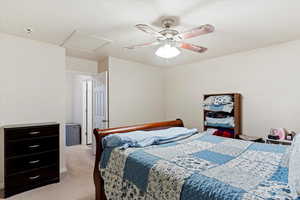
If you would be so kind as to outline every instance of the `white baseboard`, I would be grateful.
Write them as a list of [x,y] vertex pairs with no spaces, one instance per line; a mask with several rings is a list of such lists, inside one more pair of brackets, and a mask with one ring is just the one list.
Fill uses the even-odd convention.
[[60,169],[60,174],[66,173],[67,172],[67,168],[65,167],[61,168]]

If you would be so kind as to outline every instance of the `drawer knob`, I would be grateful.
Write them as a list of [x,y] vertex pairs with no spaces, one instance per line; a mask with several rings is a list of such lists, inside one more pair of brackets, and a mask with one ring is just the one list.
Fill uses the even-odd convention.
[[38,145],[33,145],[27,146],[30,148],[37,148],[41,146],[37,144]]
[[35,176],[29,177],[30,180],[34,180],[39,178],[41,176],[39,175]]
[[29,161],[29,164],[35,164],[40,162],[40,160],[32,160],[34,161]]
[[29,132],[30,135],[36,135],[41,133],[38,131],[34,131],[36,132]]

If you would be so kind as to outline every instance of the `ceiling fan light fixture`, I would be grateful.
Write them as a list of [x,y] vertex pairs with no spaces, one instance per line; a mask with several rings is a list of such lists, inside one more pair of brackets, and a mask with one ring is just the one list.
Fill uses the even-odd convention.
[[181,53],[179,49],[170,45],[171,44],[166,44],[162,46],[157,49],[155,53],[157,56],[168,59],[168,58],[172,58],[177,56]]

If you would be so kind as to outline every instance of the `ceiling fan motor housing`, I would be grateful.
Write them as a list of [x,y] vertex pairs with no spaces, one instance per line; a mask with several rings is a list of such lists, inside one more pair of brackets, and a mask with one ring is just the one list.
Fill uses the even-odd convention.
[[163,19],[161,23],[163,28],[169,28],[173,26],[175,26],[176,20],[171,18],[166,18],[164,19]]

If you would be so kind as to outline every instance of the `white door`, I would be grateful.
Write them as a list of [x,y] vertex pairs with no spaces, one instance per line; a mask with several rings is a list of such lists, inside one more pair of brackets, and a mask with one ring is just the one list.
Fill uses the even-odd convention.
[[[108,112],[108,74],[107,72],[103,72],[98,75],[97,75],[93,81],[93,103],[94,107],[93,112],[94,110],[93,119],[93,128],[97,128],[104,129],[109,127]],[[95,139],[93,136],[93,144],[95,144]],[[93,149],[95,153],[95,145],[93,145]]]
[[98,128],[103,129],[108,128],[108,114],[107,110],[108,106],[107,93],[107,72],[102,72],[104,73],[100,73],[94,80],[94,88],[93,86],[94,98],[94,128]]

